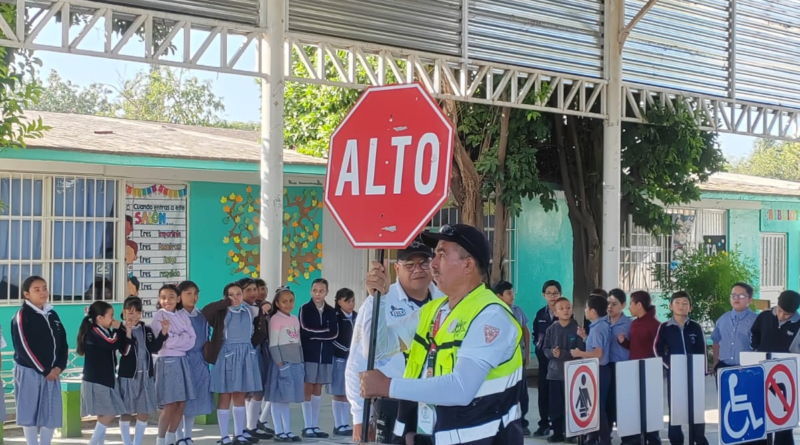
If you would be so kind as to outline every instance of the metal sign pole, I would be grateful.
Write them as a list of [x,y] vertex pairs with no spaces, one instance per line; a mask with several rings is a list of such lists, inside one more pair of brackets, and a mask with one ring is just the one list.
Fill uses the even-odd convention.
[[688,413],[689,419],[688,444],[694,444],[694,428],[695,424],[694,419],[694,392],[693,369],[693,354],[687,354],[687,370],[688,376],[687,381],[688,385]]
[[[375,363],[377,334],[377,324],[380,313],[380,304],[381,292],[376,290],[374,296],[373,305],[372,322],[370,328],[370,339],[368,355],[367,370],[369,371],[374,370]],[[371,414],[371,399],[368,398],[364,400],[364,409],[362,421],[362,442],[369,442],[369,426]],[[378,250],[378,262],[382,265],[385,258],[385,249]]]
[[646,393],[646,369],[644,360],[639,360],[638,366],[639,372],[639,392],[640,414],[640,444],[646,444],[647,424],[647,408],[645,395]]

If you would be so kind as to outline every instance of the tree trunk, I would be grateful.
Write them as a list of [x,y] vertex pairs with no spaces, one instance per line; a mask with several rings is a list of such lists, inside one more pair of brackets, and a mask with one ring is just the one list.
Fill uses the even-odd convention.
[[591,135],[584,137],[580,136],[587,133],[587,128],[583,127],[584,121],[574,117],[562,118],[555,118],[554,132],[558,153],[560,174],[568,207],[568,215],[573,233],[573,301],[575,313],[581,318],[590,291],[599,286],[601,270],[600,239],[598,226],[602,209],[596,208],[601,202],[597,197],[599,180],[594,180],[584,173],[596,171],[594,147]]
[[[461,223],[468,224],[483,230],[483,202],[481,194],[481,185],[482,179],[478,173],[472,160],[456,130],[454,136],[453,176],[451,180],[453,195],[461,212]],[[453,125],[457,130],[459,114],[457,102],[450,100],[443,100],[443,109],[450,119]],[[445,95],[450,86],[445,81],[442,88]]]
[[[507,231],[509,215],[508,209],[502,199],[502,190],[501,181],[496,181],[494,195],[495,203],[494,236],[492,250],[493,251],[491,272],[489,276],[491,284],[506,277],[505,276],[505,265],[504,260],[506,255],[507,239]],[[498,146],[498,172],[504,172],[507,151],[509,130],[509,125],[511,110],[509,107],[503,107],[501,111],[500,132]]]

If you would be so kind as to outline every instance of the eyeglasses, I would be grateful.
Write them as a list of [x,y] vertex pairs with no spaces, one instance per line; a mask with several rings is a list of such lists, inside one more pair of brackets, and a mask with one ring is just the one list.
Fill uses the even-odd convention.
[[746,294],[731,294],[730,297],[733,300],[737,300],[746,299],[750,298],[750,296]]
[[474,252],[477,252],[478,250],[475,245],[455,228],[449,224],[445,224],[440,228],[439,233],[443,234],[449,237],[457,237],[464,242],[469,245]]
[[430,259],[426,259],[418,262],[411,260],[403,261],[398,259],[397,263],[404,267],[407,271],[412,272],[416,269],[417,265],[422,270],[429,270],[431,266],[432,260]]
[[562,294],[559,292],[554,292],[556,293],[551,292],[547,292],[544,294],[548,297],[556,297],[560,295]]

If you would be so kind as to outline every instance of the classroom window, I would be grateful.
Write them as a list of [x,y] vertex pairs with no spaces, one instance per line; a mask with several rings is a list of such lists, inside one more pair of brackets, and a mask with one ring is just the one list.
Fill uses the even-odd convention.
[[39,275],[48,280],[52,301],[59,302],[118,299],[115,283],[115,272],[122,259],[116,248],[116,236],[120,223],[120,213],[118,209],[118,180],[78,176],[15,174],[0,173],[0,202],[4,203],[0,215],[0,302],[19,302],[22,282],[30,275]]
[[677,230],[668,235],[655,236],[642,228],[635,225],[630,217],[624,222],[621,240],[620,287],[628,291],[642,290],[659,291],[658,286],[654,279],[654,267],[659,266],[668,269],[674,261],[678,261],[681,253],[686,250],[698,248],[704,241],[705,237],[726,237],[728,231],[727,210],[671,208],[667,210],[678,226]]

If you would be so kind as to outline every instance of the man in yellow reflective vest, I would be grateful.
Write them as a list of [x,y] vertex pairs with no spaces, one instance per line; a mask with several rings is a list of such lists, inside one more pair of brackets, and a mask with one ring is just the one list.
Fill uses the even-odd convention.
[[[378,318],[377,357],[395,354],[408,349],[408,359],[403,379],[390,379],[378,370],[361,373],[361,389],[363,397],[383,397],[418,402],[417,431],[432,436],[436,445],[466,444],[483,445],[515,445],[523,443],[519,398],[523,385],[523,363],[520,342],[522,331],[510,309],[485,286],[484,279],[489,264],[490,252],[488,240],[482,232],[468,225],[444,225],[438,233],[424,232],[421,239],[436,249],[431,266],[437,287],[447,296],[432,301],[399,323],[387,326],[384,317]],[[374,262],[367,279],[367,289],[386,291],[390,283],[384,265]]]

